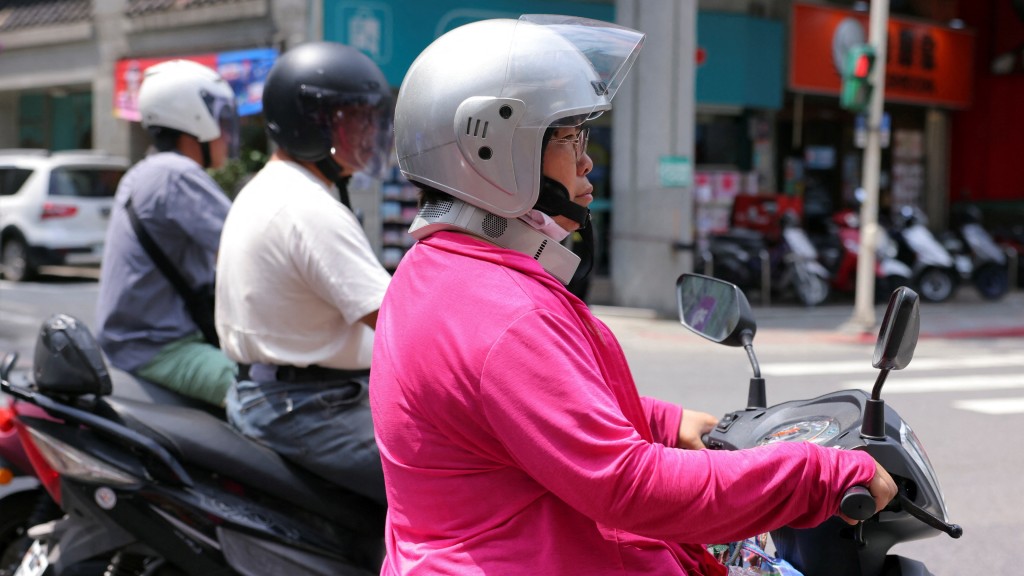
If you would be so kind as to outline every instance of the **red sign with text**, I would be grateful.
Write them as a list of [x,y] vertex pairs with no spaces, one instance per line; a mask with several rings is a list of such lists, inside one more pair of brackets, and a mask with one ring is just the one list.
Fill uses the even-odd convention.
[[[890,17],[888,24],[885,93],[885,100],[960,108],[970,107],[974,45],[974,32]],[[789,86],[793,91],[837,95],[841,89],[841,72],[846,52],[853,45],[868,42],[869,14],[824,6],[795,3],[793,7],[790,40]]]

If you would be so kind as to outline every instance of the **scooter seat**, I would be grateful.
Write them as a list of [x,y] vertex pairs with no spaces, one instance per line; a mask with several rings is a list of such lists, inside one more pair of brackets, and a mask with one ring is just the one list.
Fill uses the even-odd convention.
[[202,410],[179,406],[155,404],[117,397],[106,397],[101,401],[126,427],[155,440],[184,462],[222,475],[251,488],[286,501],[341,525],[359,534],[378,535],[383,533],[384,507],[369,499],[333,484],[288,462],[275,452],[243,436],[227,423]]

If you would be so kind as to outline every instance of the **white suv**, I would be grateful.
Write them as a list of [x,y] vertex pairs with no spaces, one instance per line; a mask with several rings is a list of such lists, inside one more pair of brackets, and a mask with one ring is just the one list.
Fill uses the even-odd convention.
[[12,149],[0,151],[0,271],[8,280],[19,281],[31,278],[41,265],[98,265],[102,256],[104,239],[116,189],[129,164],[126,159],[95,151],[70,151],[54,152]]

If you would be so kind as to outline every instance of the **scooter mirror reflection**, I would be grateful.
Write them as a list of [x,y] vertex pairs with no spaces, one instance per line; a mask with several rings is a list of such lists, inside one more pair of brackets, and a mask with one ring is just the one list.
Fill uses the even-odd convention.
[[919,300],[918,294],[909,288],[904,286],[898,288],[891,294],[888,306],[882,321],[873,357],[872,364],[875,368],[885,370],[899,370],[905,368],[912,359],[918,338],[920,325]]
[[697,274],[685,273],[677,279],[677,301],[680,321],[688,329],[714,342],[732,346],[743,346],[750,343],[756,331],[756,325],[746,297],[736,285],[714,278]]

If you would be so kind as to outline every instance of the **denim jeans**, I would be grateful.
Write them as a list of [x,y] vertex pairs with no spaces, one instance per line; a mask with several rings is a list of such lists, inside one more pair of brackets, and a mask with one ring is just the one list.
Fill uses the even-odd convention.
[[359,379],[331,382],[267,382],[241,381],[231,388],[226,398],[226,409],[229,422],[242,433],[273,450],[285,458],[333,483],[386,504],[383,475],[379,451],[375,441],[368,397],[368,376]]

